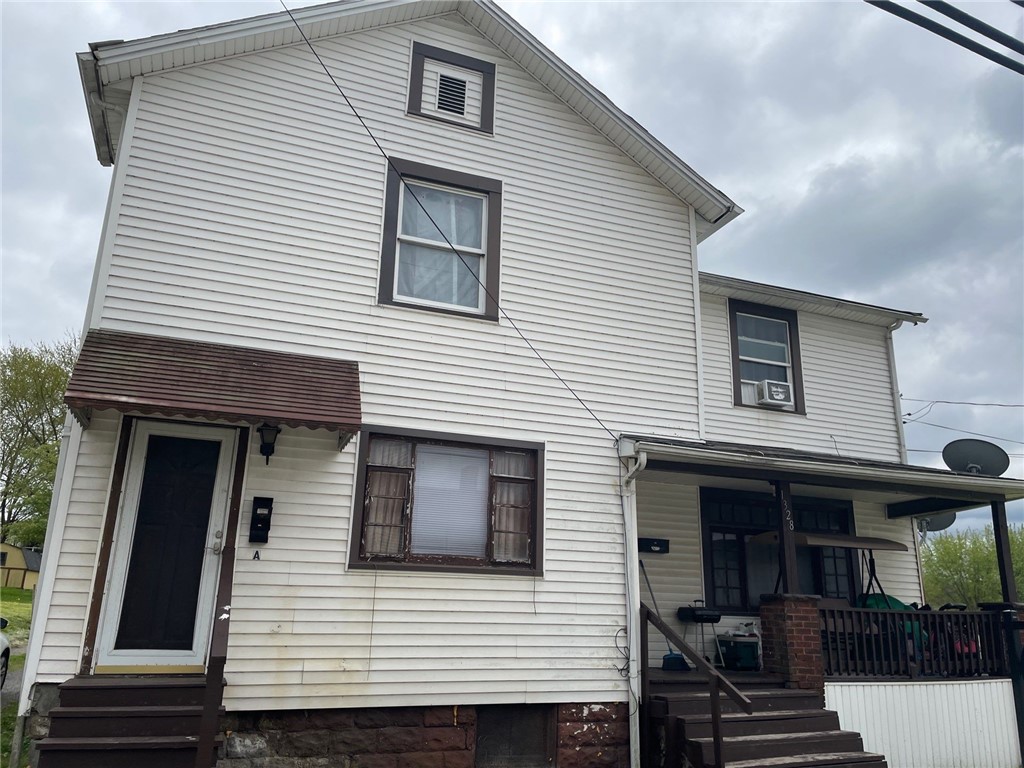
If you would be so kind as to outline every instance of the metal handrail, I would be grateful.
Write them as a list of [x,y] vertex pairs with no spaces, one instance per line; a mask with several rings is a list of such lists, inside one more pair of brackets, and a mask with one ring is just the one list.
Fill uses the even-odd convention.
[[649,664],[647,655],[648,643],[648,623],[653,624],[671,643],[675,644],[694,665],[708,675],[715,767],[720,768],[724,765],[722,757],[721,711],[720,693],[724,692],[746,714],[753,714],[753,705],[750,699],[740,691],[709,662],[684,640],[656,613],[645,604],[641,603],[640,613],[641,636],[642,696],[643,704],[647,704],[649,693],[648,670]]

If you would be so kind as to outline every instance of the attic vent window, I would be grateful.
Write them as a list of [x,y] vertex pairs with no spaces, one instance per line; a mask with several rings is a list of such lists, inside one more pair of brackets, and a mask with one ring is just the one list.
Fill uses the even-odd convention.
[[420,43],[414,43],[409,91],[408,114],[489,134],[493,133],[495,90],[495,64],[451,51]]
[[444,74],[439,74],[437,104],[439,110],[450,112],[461,116],[465,114],[467,82],[463,80]]

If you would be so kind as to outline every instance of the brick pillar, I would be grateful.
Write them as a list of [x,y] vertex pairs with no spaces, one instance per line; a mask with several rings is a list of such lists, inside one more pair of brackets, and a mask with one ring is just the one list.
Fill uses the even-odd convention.
[[805,689],[824,690],[824,673],[818,605],[819,596],[784,594],[772,594],[761,596],[760,614],[763,666],[765,672],[781,675],[788,686]]

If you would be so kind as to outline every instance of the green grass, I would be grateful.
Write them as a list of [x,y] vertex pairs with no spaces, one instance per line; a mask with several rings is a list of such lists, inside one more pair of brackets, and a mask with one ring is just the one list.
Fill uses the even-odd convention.
[[8,620],[9,624],[5,632],[12,645],[16,647],[24,646],[28,637],[31,618],[33,591],[7,587],[2,587],[0,591],[0,616]]
[[[9,701],[5,701],[0,709],[0,766],[7,768],[10,762],[12,737],[17,718],[17,711],[18,703],[17,698]],[[24,654],[11,655],[9,670],[21,669],[24,665],[25,659]],[[22,741],[21,762],[22,766],[28,765],[28,738]]]

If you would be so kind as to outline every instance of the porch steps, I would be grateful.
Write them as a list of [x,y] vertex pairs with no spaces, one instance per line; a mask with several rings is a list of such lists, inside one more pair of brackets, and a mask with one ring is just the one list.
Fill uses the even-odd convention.
[[[822,692],[785,688],[781,680],[757,674],[741,676],[728,673],[728,678],[752,701],[754,712],[748,716],[723,693],[720,698],[723,762],[728,768],[887,768],[884,756],[865,752],[860,734],[840,729],[838,713],[825,709]],[[654,760],[651,764],[671,768],[709,768],[714,765],[714,743],[710,699],[706,678],[698,674],[688,674],[660,681],[648,701],[651,728],[664,734],[664,760]]]
[[[39,752],[39,768],[195,768],[206,680],[204,676],[184,675],[180,676],[102,676],[73,678],[60,686],[59,705],[50,711],[50,729],[47,737],[34,743]],[[222,738],[218,738],[210,755],[209,766],[214,765]]]

